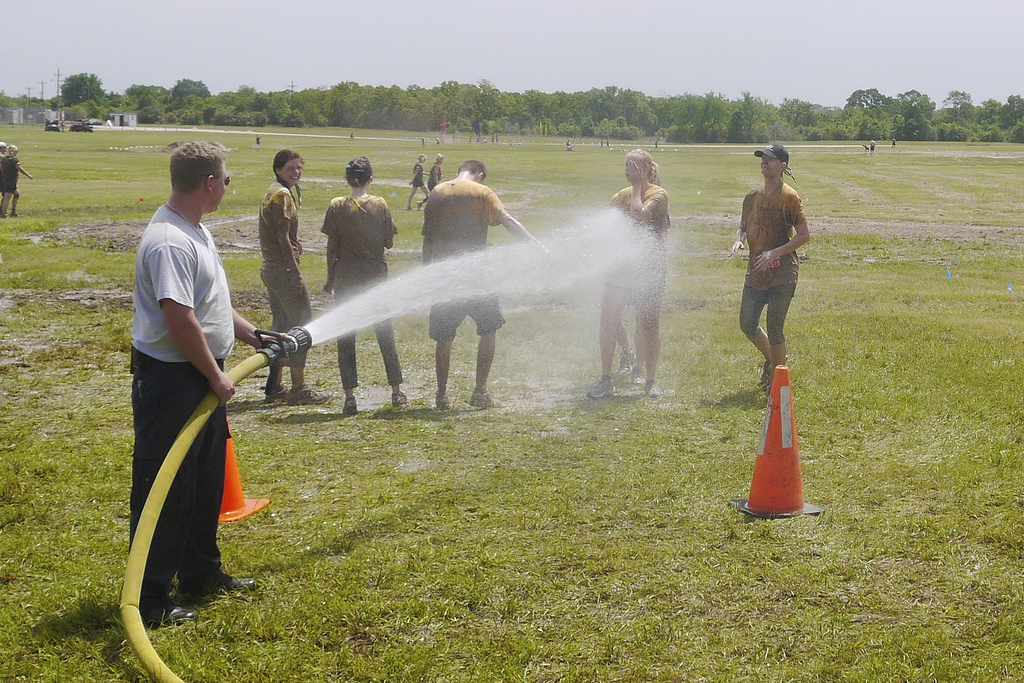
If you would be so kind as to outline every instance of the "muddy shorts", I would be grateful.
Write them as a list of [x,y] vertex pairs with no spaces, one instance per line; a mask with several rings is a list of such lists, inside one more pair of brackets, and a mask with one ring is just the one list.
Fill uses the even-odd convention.
[[429,319],[429,335],[435,342],[455,338],[457,329],[467,316],[473,319],[477,325],[477,335],[482,336],[492,334],[502,327],[505,321],[501,313],[498,297],[488,297],[451,303],[437,304],[431,308]]

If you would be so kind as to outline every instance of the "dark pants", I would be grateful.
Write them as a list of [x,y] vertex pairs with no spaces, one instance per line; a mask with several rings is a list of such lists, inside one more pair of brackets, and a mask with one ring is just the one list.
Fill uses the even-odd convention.
[[766,332],[771,345],[785,344],[784,324],[796,287],[795,282],[772,287],[767,290],[759,290],[748,285],[744,285],[740,311],[740,329],[750,340],[756,336],[761,313],[767,305]]
[[[386,319],[376,323],[373,327],[384,362],[388,383],[392,385],[401,384],[403,380],[395,339],[393,327],[390,319]],[[356,355],[356,334],[339,337],[337,342],[339,366],[343,388],[349,390],[356,388],[359,384],[358,379]]]
[[[228,432],[225,406],[215,410],[189,449],[171,486],[155,530],[143,578],[139,605],[141,612],[168,604],[174,576],[178,576],[179,584],[200,585],[220,571],[221,559],[216,537],[224,484],[226,440]],[[131,511],[130,532],[133,539],[147,498],[156,476],[181,428],[210,389],[208,380],[189,363],[165,363],[143,356],[135,370],[132,388],[135,440],[130,507]]]

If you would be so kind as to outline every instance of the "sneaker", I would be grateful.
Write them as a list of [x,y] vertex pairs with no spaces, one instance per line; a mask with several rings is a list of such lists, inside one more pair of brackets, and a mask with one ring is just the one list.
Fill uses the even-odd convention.
[[405,394],[401,391],[397,391],[392,394],[391,401],[393,407],[404,407],[409,405],[409,401]]
[[636,356],[634,352],[626,350],[621,352],[619,370],[620,374],[629,375],[632,373],[636,363]]
[[773,377],[773,368],[770,360],[765,359],[758,385],[761,387],[765,387],[771,384]]
[[470,404],[471,406],[483,409],[495,408],[500,407],[500,403],[493,398],[489,391],[474,391],[470,400]]
[[436,410],[443,411],[451,410],[452,406],[452,401],[445,392],[437,392],[435,400],[435,406]]
[[613,396],[614,392],[613,379],[611,375],[603,375],[595,386],[587,392],[587,396],[592,399],[598,399]]
[[288,389],[283,386],[279,386],[278,388],[265,394],[264,403],[269,404],[283,403],[288,401],[289,393]]
[[19,217],[19,214],[16,212],[15,211],[11,211],[9,215],[11,216],[9,217]]
[[644,384],[645,380],[645,375],[644,370],[642,364],[639,363],[633,367],[631,376],[633,384],[639,385]]
[[356,400],[354,396],[350,396],[345,398],[343,409],[343,415],[354,415],[358,414],[358,409]]
[[288,400],[288,404],[293,406],[302,405],[311,405],[324,403],[330,399],[332,395],[312,388],[305,384],[296,388],[289,393]]
[[655,399],[659,399],[662,395],[662,391],[658,385],[656,384],[654,380],[648,380],[645,385],[645,395],[650,398]]

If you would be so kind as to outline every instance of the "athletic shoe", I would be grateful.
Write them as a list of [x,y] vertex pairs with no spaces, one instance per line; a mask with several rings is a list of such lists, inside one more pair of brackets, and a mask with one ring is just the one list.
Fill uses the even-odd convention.
[[289,390],[283,386],[279,386],[278,388],[265,394],[264,403],[269,404],[283,403],[288,401],[289,395]]
[[409,405],[409,400],[403,392],[397,391],[392,394],[391,401],[393,407],[404,407]]
[[484,392],[474,391],[470,400],[470,405],[477,408],[486,409],[500,407],[500,403],[495,400],[489,392],[485,390]]
[[321,404],[329,400],[332,396],[330,393],[322,392],[312,388],[305,384],[294,389],[289,393],[288,400],[288,404],[293,406]]
[[19,215],[17,212],[13,211],[11,212],[10,213],[10,217],[19,217]]
[[345,398],[343,409],[343,415],[354,415],[358,414],[357,402],[354,396],[350,396]]
[[613,379],[611,375],[603,375],[595,386],[587,392],[587,396],[592,399],[597,399],[609,397],[614,395]]
[[645,375],[642,363],[638,363],[633,367],[631,376],[633,384],[639,385],[644,384],[645,380]]
[[439,411],[444,411],[451,410],[452,406],[452,401],[445,392],[437,392],[435,399],[435,408]]
[[650,398],[655,399],[659,399],[662,395],[662,391],[658,385],[656,384],[654,380],[648,380],[645,385],[645,395]]
[[620,361],[619,370],[620,374],[629,375],[632,373],[636,363],[636,356],[634,352],[626,350],[623,350],[620,356]]
[[762,387],[770,386],[773,378],[773,367],[770,360],[765,359],[762,369],[762,371],[759,382],[759,386]]

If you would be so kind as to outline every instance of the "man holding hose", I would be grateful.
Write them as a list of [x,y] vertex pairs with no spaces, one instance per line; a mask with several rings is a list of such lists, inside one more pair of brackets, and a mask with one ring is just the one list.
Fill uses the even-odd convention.
[[132,341],[132,399],[135,438],[131,498],[131,536],[134,541],[141,514],[157,474],[180,430],[208,392],[214,391],[220,404],[191,445],[171,486],[154,534],[142,581],[139,608],[144,624],[155,626],[195,620],[195,612],[176,603],[170,596],[175,575],[178,580],[177,598],[194,601],[218,590],[253,590],[254,579],[235,579],[222,570],[216,535],[224,485],[226,440],[228,433],[225,404],[235,393],[235,385],[223,367],[236,339],[260,349],[254,326],[232,307],[226,276],[210,231],[200,222],[204,214],[217,210],[230,180],[223,151],[211,143],[185,142],[173,154],[170,161],[171,198],[157,210],[142,237],[136,254]]

